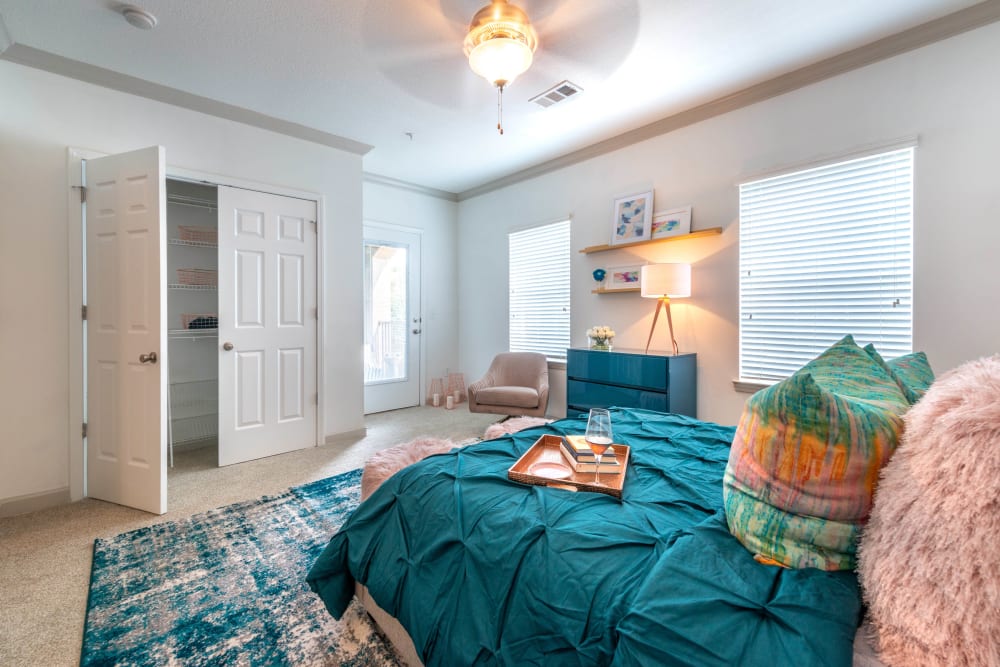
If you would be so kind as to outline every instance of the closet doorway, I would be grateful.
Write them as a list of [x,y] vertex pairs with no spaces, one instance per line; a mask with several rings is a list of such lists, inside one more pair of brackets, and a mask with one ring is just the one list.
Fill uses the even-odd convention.
[[87,495],[159,514],[166,512],[168,455],[174,446],[215,446],[220,466],[313,446],[317,444],[318,399],[317,378],[317,201],[240,188],[166,178],[163,147],[152,148],[88,160],[84,163],[85,287],[85,430]]

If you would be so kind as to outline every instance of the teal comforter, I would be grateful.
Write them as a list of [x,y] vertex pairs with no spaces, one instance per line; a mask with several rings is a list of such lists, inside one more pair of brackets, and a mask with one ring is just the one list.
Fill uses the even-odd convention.
[[403,623],[426,665],[720,665],[767,666],[850,665],[861,602],[853,573],[786,569],[758,564],[727,530],[722,509],[722,478],[734,429],[675,415],[638,410],[613,410],[615,439],[634,448],[621,501],[607,495],[522,485],[507,480],[507,470],[542,432],[583,433],[586,419],[569,419],[429,458],[396,474],[363,503],[328,544],[307,577],[335,618],[343,613],[353,596],[355,579],[367,586],[375,602]]

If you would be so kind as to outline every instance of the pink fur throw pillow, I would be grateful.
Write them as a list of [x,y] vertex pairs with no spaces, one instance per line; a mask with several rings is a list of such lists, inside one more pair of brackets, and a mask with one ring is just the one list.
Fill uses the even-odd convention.
[[906,415],[904,436],[895,454],[882,471],[870,520],[862,534],[858,569],[882,661],[893,666],[1000,666],[1000,355],[966,364],[937,379],[919,402]]
[[408,442],[376,452],[365,463],[362,474],[361,487],[361,500],[365,500],[387,479],[400,470],[429,456],[450,451],[459,445],[447,439],[427,437],[420,437]]

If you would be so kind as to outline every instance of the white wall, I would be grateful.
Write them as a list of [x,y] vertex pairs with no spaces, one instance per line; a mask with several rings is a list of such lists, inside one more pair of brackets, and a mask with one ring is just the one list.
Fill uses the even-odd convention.
[[268,185],[318,193],[324,197],[325,323],[329,332],[337,328],[357,332],[357,346],[325,345],[325,430],[327,435],[362,429],[361,290],[343,289],[361,273],[361,225],[362,213],[361,156],[356,155],[5,62],[0,62],[0,321],[0,502],[17,497],[63,493],[69,485],[69,304],[67,192],[67,147],[79,147],[112,154],[159,143],[166,147],[168,170],[173,167],[229,176]]
[[[507,347],[506,236],[510,229],[573,213],[572,344],[583,346],[587,327],[609,323],[617,330],[616,347],[643,348],[653,314],[653,303],[633,294],[592,295],[591,270],[602,266],[649,262],[683,261],[693,263],[692,298],[673,302],[675,332],[682,351],[698,353],[698,417],[731,425],[737,421],[747,395],[735,392],[731,383],[738,373],[738,181],[763,172],[789,167],[917,134],[915,224],[914,348],[926,351],[938,374],[964,361],[1000,351],[1000,310],[993,307],[1000,283],[1000,188],[995,164],[1000,140],[1000,86],[996,85],[1000,48],[1000,24],[994,24],[924,48],[461,203],[459,207],[459,270],[463,276],[477,275],[477,281],[464,280],[459,288],[462,367],[473,373],[485,369],[493,355]],[[612,198],[654,185],[656,209],[693,204],[695,229],[724,226],[723,236],[588,255],[576,253],[579,248],[608,242]],[[666,332],[657,327],[661,350]]]
[[456,269],[456,245],[457,203],[443,199],[379,183],[365,182],[363,186],[364,200],[363,209],[365,222],[389,224],[421,231],[421,294],[423,361],[421,369],[421,397],[425,396],[430,378],[441,377],[448,371],[459,373],[457,299],[459,278]]

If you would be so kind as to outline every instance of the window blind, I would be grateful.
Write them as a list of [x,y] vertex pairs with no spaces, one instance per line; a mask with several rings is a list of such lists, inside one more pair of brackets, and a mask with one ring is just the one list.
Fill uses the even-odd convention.
[[509,234],[509,350],[514,351],[528,351],[544,353],[550,360],[565,360],[570,340],[570,220],[540,226]]
[[908,353],[912,350],[912,217],[914,148],[910,147],[747,183],[740,185],[740,378],[767,381],[784,379],[846,334],[853,334],[860,346],[873,342],[885,359]]

